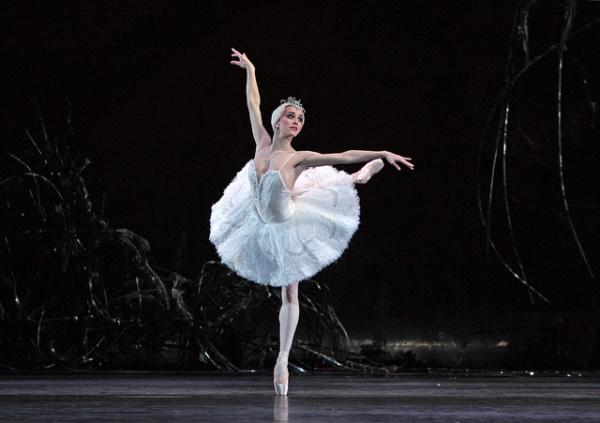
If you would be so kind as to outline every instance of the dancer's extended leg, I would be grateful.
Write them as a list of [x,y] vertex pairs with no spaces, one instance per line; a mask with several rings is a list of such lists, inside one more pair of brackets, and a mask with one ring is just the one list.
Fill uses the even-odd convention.
[[288,359],[299,318],[298,283],[297,282],[282,288],[281,294],[282,304],[279,315],[280,329],[280,348],[279,353],[274,371],[274,386],[277,395],[287,395],[289,374],[287,369]]
[[356,184],[365,184],[369,181],[372,176],[381,171],[384,166],[384,163],[382,159],[376,159],[371,161],[366,164],[358,171],[352,174],[352,181]]

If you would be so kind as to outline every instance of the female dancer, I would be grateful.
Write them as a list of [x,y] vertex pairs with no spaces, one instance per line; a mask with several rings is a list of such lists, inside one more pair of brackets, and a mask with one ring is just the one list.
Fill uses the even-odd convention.
[[[221,199],[212,206],[210,240],[216,247],[223,262],[240,276],[258,283],[282,287],[282,305],[279,313],[280,331],[280,349],[274,371],[274,387],[277,395],[288,395],[288,357],[299,318],[298,283],[311,277],[341,255],[358,226],[359,218],[359,202],[354,184],[364,184],[383,167],[383,159],[399,170],[401,164],[412,170],[411,159],[385,151],[370,151],[352,150],[341,153],[325,154],[309,151],[295,151],[291,142],[301,131],[305,122],[305,109],[299,101],[292,97],[282,101],[272,114],[271,123],[274,133],[272,139],[263,125],[260,110],[260,100],[254,66],[244,53],[232,49],[233,64],[246,70],[246,95],[253,137],[256,143],[254,158],[248,162],[227,187]],[[327,165],[360,163],[369,162],[359,171],[351,175]]]

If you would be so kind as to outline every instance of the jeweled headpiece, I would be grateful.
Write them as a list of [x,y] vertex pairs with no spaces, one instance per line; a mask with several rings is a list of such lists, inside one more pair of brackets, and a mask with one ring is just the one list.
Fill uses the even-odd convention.
[[286,99],[281,99],[280,103],[285,105],[286,106],[293,106],[299,109],[304,113],[306,113],[305,109],[302,104],[300,100],[295,98],[295,97],[290,96]]
[[272,112],[271,119],[271,125],[274,131],[276,128],[276,123],[278,122],[287,106],[292,106],[297,108],[301,110],[306,115],[306,111],[302,104],[300,100],[291,96],[286,99],[281,100],[279,106]]

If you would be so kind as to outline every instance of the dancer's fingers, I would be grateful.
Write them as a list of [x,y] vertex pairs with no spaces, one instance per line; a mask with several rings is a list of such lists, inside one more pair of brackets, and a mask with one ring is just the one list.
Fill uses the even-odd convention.
[[245,54],[239,52],[233,49],[231,49],[235,51],[231,54],[231,56],[236,57],[241,61],[244,60],[248,60]]
[[402,160],[401,159],[401,163],[411,170],[413,169],[413,164],[409,162]]

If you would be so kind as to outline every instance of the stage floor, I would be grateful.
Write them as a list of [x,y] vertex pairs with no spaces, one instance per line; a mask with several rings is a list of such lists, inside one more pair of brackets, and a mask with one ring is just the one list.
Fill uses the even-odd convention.
[[177,374],[169,373],[103,373],[99,374],[42,376],[20,375],[0,375],[0,422],[107,422],[261,422],[279,421],[300,422],[469,422],[600,422],[600,375],[581,374],[532,376],[525,373],[507,375],[495,374],[472,375],[440,374],[433,375],[413,374],[379,377],[363,377],[354,375],[324,374],[292,376],[289,397],[274,397],[271,378],[266,375],[229,375],[198,373]]

